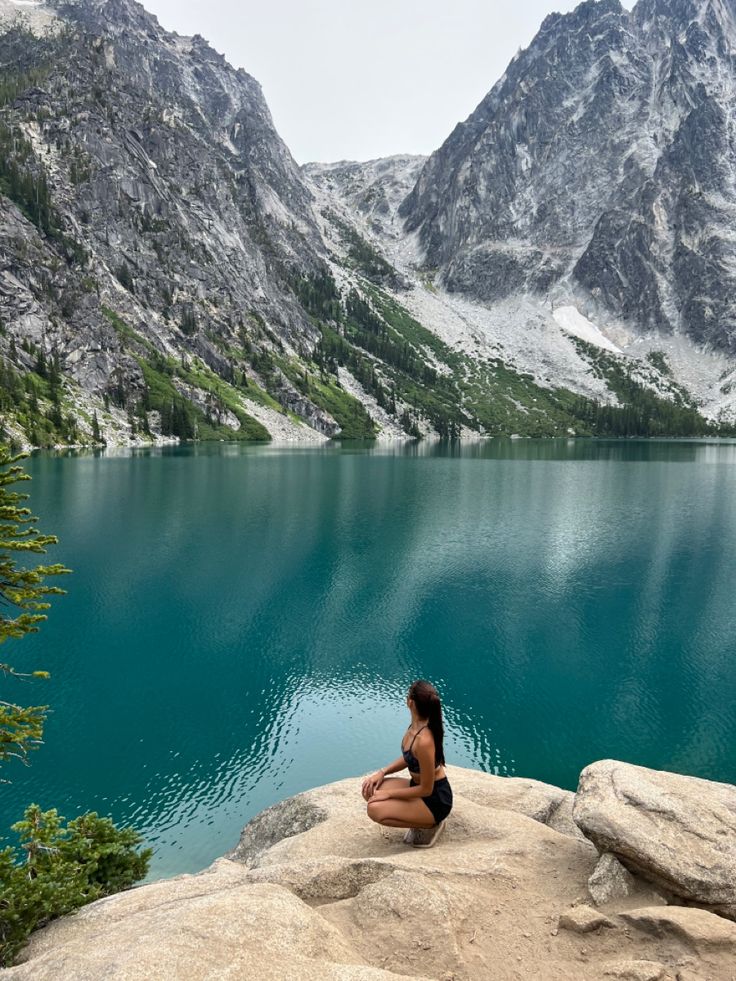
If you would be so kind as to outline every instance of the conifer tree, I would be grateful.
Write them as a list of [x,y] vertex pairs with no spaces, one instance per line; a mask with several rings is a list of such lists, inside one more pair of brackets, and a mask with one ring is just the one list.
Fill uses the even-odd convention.
[[[45,554],[48,546],[56,543],[56,537],[40,534],[35,525],[36,520],[24,505],[28,496],[10,488],[18,483],[30,479],[18,464],[21,457],[13,457],[5,447],[0,447],[0,646],[10,639],[19,639],[38,630],[38,624],[47,618],[44,611],[49,607],[48,597],[63,593],[59,587],[47,584],[47,580],[69,572],[61,565],[40,565],[30,569],[24,562],[19,568],[16,558]],[[13,756],[26,761],[28,752],[38,746],[42,737],[46,708],[42,706],[21,707],[9,701],[0,700],[0,764]],[[48,678],[45,671],[20,672],[0,660],[0,676],[7,678]]]
[[99,445],[102,441],[102,437],[97,412],[95,411],[93,415],[92,424],[92,434],[93,442]]
[[[66,823],[56,810],[44,811],[34,803],[11,828],[19,837],[19,847],[0,847],[0,968],[10,966],[33,930],[90,902],[128,888],[145,876],[151,857],[150,849],[141,849],[142,838],[133,828],[118,829],[110,819],[90,812]],[[40,534],[35,525],[36,520],[24,505],[28,497],[13,488],[15,484],[30,479],[7,448],[0,446],[0,645],[37,631],[49,606],[48,598],[64,591],[46,582],[69,571],[59,564],[30,567],[22,559],[45,553],[48,546],[56,543],[56,537]],[[46,711],[44,706],[23,707],[8,701],[0,701],[0,764],[14,757],[26,761],[29,752],[41,742]],[[19,672],[8,663],[0,663],[0,677],[10,682],[36,678],[49,678],[46,671]]]

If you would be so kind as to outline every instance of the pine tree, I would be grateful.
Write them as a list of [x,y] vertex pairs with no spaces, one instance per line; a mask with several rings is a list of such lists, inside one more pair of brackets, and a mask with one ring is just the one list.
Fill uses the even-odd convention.
[[[0,602],[0,645],[11,639],[19,639],[38,630],[38,624],[46,619],[44,611],[50,607],[46,597],[63,593],[58,587],[47,585],[47,579],[68,573],[62,565],[40,565],[35,568],[16,567],[15,553],[45,554],[48,546],[56,543],[56,537],[41,535],[35,527],[35,519],[23,504],[28,496],[11,489],[15,484],[30,479],[18,464],[21,457],[13,457],[5,447],[0,447]],[[41,740],[46,709],[39,706],[23,707],[2,699],[0,703],[0,763],[12,757],[26,760],[29,751],[36,748]],[[41,670],[20,675],[11,665],[0,662],[0,675],[9,678],[47,678],[47,674]]]
[[[118,829],[110,819],[90,812],[65,824],[55,810],[43,812],[35,803],[26,809],[24,818],[11,827],[20,837],[20,849],[10,846],[0,849],[0,968],[9,966],[35,929],[94,900],[128,888],[146,875],[151,855],[150,849],[138,850],[143,840],[134,829]],[[24,505],[27,496],[10,488],[30,478],[17,463],[22,459],[0,446],[0,644],[37,631],[49,606],[48,597],[64,592],[46,580],[69,572],[61,565],[16,568],[15,554],[45,554],[48,546],[56,543],[56,537],[41,535],[35,527],[36,520]],[[39,746],[47,707],[34,706],[22,707],[7,701],[0,701],[0,764],[15,757],[27,763],[28,753]],[[48,679],[48,672],[38,671],[22,674],[8,664],[0,662],[0,677],[10,680]]]
[[96,410],[93,415],[92,424],[92,437],[95,444],[99,445],[103,442],[97,413]]

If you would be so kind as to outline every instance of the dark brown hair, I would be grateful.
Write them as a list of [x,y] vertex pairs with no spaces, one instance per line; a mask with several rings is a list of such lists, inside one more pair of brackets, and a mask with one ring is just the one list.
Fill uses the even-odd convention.
[[418,680],[413,683],[409,690],[409,698],[413,700],[418,714],[428,720],[428,727],[434,736],[435,748],[435,766],[444,765],[445,761],[443,745],[444,735],[443,718],[441,704],[438,692],[432,684],[424,680]]

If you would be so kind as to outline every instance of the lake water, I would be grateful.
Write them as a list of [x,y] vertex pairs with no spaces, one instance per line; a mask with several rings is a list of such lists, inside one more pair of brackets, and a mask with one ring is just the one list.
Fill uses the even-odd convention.
[[407,719],[403,702],[407,685],[418,676],[434,680],[445,700],[448,761],[575,788],[580,769],[593,760],[610,757],[736,783],[736,604],[733,597],[736,544],[736,444],[686,442],[502,441],[451,447],[427,445],[298,449],[209,445],[111,455],[39,456],[30,461],[32,504],[42,530],[61,536],[53,557],[75,569],[41,633],[6,651],[17,668],[49,668],[53,681],[14,691],[15,698],[52,703],[45,744],[29,768],[5,767],[14,784],[1,790],[0,827],[5,829],[31,800],[71,817],[90,808],[140,828],[156,849],[152,876],[201,869],[236,843],[241,827],[263,807],[310,786],[363,773],[395,758]]

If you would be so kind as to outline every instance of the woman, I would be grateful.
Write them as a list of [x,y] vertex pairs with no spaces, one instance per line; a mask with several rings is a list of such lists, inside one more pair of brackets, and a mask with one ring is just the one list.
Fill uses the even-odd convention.
[[[363,781],[362,794],[368,805],[367,812],[370,819],[383,826],[410,829],[404,839],[405,843],[420,847],[431,847],[437,839],[452,808],[452,791],[444,769],[443,737],[444,733],[441,704],[437,691],[430,683],[421,680],[413,683],[408,691],[407,704],[411,714],[411,722],[402,741],[402,756],[388,766],[377,771]],[[405,769],[409,771],[410,779],[395,778],[387,779],[389,775]]]

